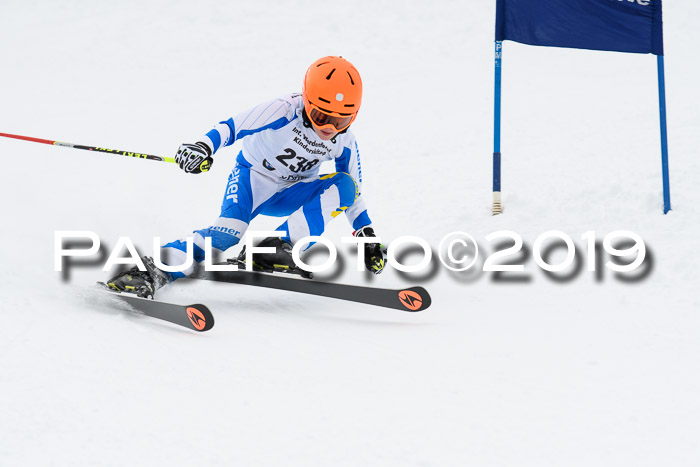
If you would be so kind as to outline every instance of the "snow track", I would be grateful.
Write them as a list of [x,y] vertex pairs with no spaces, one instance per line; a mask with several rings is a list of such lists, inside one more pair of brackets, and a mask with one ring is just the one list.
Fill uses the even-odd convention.
[[[568,282],[553,282],[527,260],[528,283],[497,283],[486,273],[468,279],[439,267],[432,280],[421,282],[433,296],[431,309],[415,314],[232,284],[175,284],[159,297],[176,303],[205,303],[216,316],[216,328],[200,335],[144,317],[86,303],[71,288],[107,278],[97,264],[72,269],[69,283],[52,270],[54,230],[93,230],[108,247],[125,235],[147,251],[155,235],[170,240],[212,223],[237,151],[222,150],[209,174],[190,177],[170,165],[11,140],[1,140],[2,247],[0,255],[0,466],[144,465],[333,466],[698,466],[700,425],[700,300],[697,293],[700,215],[697,59],[697,3],[683,0],[664,3],[672,213],[663,217],[654,57],[503,45],[503,216],[490,217],[494,5],[490,2],[438,1],[275,2],[168,2],[4,1],[0,21],[0,60],[3,65],[0,131],[166,155],[233,114],[272,97],[300,89],[305,68],[321,55],[343,54],[362,72],[366,95],[354,128],[362,158],[365,197],[377,232],[386,242],[406,234],[426,238],[435,248],[448,232],[466,230],[487,248],[486,234],[503,229],[517,231],[529,246],[546,230],[563,230],[581,246],[584,231],[632,230],[643,237],[654,259],[652,272],[642,281],[626,284],[607,271],[600,282],[584,270]],[[389,270],[366,284],[396,288],[417,283]],[[349,255],[346,270],[334,280],[366,285]],[[342,216],[332,223],[327,235],[336,243],[351,230]],[[261,218],[252,227],[261,230],[276,227],[276,220]]]

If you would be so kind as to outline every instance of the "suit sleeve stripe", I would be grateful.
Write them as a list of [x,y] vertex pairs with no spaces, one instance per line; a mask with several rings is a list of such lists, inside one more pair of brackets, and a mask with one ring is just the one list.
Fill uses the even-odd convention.
[[229,119],[228,121],[221,122],[206,134],[204,143],[208,138],[208,141],[213,153],[216,153],[222,146],[230,146],[233,142],[233,120]]
[[341,172],[350,173],[349,167],[349,163],[351,154],[351,148],[345,147],[340,157],[336,158],[335,162],[336,168],[336,172]]
[[212,152],[215,153],[220,148],[221,144],[221,136],[218,130],[216,129],[212,129],[205,135],[210,139],[212,147]]
[[365,210],[359,214],[353,221],[352,223],[353,227],[354,230],[358,230],[363,227],[371,224],[371,221],[367,213],[367,210]]
[[226,133],[226,137],[223,138],[224,146],[228,146],[233,144],[234,140],[235,130],[235,124],[232,117],[227,120],[222,122],[215,128],[219,129],[219,133],[221,134],[222,130]]

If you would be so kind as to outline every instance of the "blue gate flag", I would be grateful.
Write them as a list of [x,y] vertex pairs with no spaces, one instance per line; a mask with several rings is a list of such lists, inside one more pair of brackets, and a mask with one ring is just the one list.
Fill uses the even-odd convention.
[[496,41],[510,40],[536,46],[547,46],[663,55],[662,0],[497,0]]

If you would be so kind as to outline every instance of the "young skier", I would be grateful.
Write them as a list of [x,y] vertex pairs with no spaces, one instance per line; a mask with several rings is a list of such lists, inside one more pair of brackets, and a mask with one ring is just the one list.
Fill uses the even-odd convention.
[[[265,103],[220,123],[194,144],[181,144],[175,159],[186,173],[196,174],[208,171],[218,150],[242,139],[242,147],[228,181],[222,203],[220,216],[211,226],[194,231],[193,255],[196,262],[204,261],[204,238],[211,238],[213,250],[221,252],[239,243],[251,220],[259,214],[288,218],[275,230],[287,232],[285,236],[265,238],[258,246],[277,248],[275,253],[255,254],[254,263],[257,269],[295,269],[291,253],[294,242],[309,235],[321,235],[329,221],[344,212],[358,237],[375,237],[361,192],[362,177],[359,154],[354,136],[349,130],[360,108],[362,93],[362,83],[359,73],[353,65],[342,57],[328,56],[315,61],[306,72],[301,94],[290,94]],[[113,289],[151,298],[159,288],[174,280],[191,274],[195,266],[181,272],[165,272],[156,267],[151,258],[143,257],[146,272],[134,268],[111,279],[107,285]],[[163,264],[176,265],[186,263],[186,242],[178,239],[161,247]],[[380,243],[366,243],[364,247],[366,268],[376,274],[381,273],[386,262]],[[319,175],[320,162],[335,160],[335,173]]]

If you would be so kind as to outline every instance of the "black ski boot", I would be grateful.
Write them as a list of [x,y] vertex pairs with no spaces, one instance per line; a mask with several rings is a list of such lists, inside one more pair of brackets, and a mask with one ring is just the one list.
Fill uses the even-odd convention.
[[[311,278],[313,274],[298,267],[294,262],[292,255],[292,245],[288,242],[278,237],[268,237],[261,241],[256,247],[272,247],[276,249],[275,253],[254,253],[252,258],[253,262],[253,270],[265,272],[280,272],[297,274],[307,278]],[[237,259],[238,264],[244,267],[246,259],[246,250],[244,246]]]
[[156,291],[170,282],[168,274],[156,268],[151,257],[141,257],[147,271],[141,271],[136,267],[120,274],[108,281],[106,285],[111,289],[120,292],[133,294],[143,298],[153,299]]

